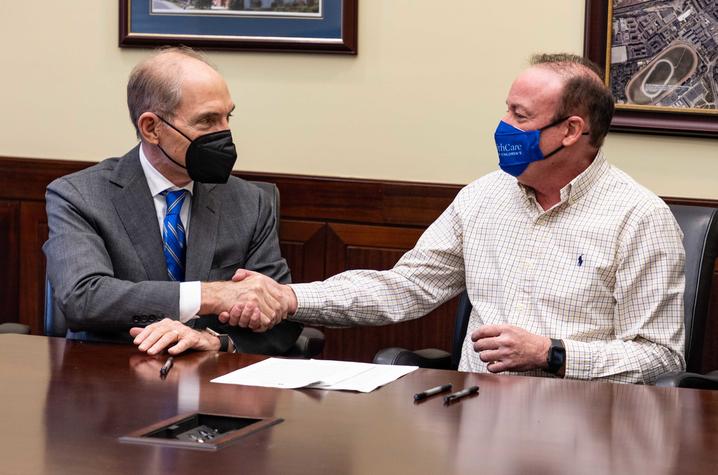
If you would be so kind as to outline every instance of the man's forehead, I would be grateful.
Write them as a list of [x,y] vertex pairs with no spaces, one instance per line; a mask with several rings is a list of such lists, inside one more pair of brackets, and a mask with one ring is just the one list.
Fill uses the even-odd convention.
[[521,107],[526,109],[533,110],[545,107],[551,107],[558,102],[563,89],[564,81],[560,75],[550,69],[534,66],[524,71],[516,78],[511,87],[507,100],[508,105],[514,107]]
[[179,84],[181,91],[181,103],[187,101],[201,105],[204,101],[221,100],[224,104],[231,101],[228,87],[222,76],[213,69],[209,67],[195,69],[191,74],[186,72],[179,77]]

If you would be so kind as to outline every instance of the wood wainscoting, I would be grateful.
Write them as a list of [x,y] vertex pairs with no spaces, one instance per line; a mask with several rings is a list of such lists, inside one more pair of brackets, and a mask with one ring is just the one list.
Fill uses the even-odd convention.
[[[386,269],[391,267],[405,251],[413,246],[423,231],[448,205],[462,186],[451,185],[239,172],[241,178],[277,183],[281,196],[280,242],[283,254],[289,262],[294,282],[309,282],[326,278],[344,270],[357,268]],[[86,162],[0,157],[0,290],[0,322],[13,321],[30,325],[34,334],[42,334],[45,262],[41,249],[48,232],[44,203],[45,188],[53,179],[92,165]],[[456,302],[451,300],[423,318],[390,326],[341,329],[323,329],[327,338],[323,358],[369,362],[378,349],[394,346],[416,349],[430,347],[450,349]],[[702,362],[704,371],[718,369],[718,321],[710,317],[707,328]],[[718,207],[718,201],[677,198],[665,198],[667,202]],[[718,317],[718,279],[714,278],[711,317]]]

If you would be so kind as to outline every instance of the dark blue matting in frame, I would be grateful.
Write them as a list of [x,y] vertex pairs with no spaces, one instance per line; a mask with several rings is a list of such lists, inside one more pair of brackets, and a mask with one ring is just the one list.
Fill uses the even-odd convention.
[[238,36],[254,38],[276,37],[286,38],[342,39],[342,0],[322,0],[321,17],[272,17],[244,16],[232,14],[225,15],[207,14],[151,14],[150,4],[152,0],[131,0],[129,34],[196,35],[209,38],[221,36]]

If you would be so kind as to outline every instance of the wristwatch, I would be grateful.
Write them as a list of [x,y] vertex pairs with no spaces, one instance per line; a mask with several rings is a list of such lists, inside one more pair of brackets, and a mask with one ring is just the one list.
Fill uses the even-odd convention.
[[231,340],[227,334],[221,334],[211,328],[207,327],[207,328],[203,329],[208,333],[218,338],[220,342],[220,346],[219,351],[225,352],[229,351]]
[[546,371],[552,374],[558,374],[565,364],[566,358],[566,352],[563,340],[551,338],[551,345],[548,352],[547,359],[547,366]]

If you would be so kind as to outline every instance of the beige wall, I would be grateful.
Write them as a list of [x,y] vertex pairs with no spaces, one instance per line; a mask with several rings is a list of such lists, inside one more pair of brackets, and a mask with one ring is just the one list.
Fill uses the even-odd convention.
[[[504,98],[513,76],[525,66],[528,56],[535,51],[582,52],[584,0],[486,2],[477,0],[360,0],[359,53],[357,57],[300,54],[212,53],[210,57],[226,77],[238,108],[233,127],[240,153],[238,168],[255,171],[454,183],[465,183],[497,167],[492,133],[505,108]],[[148,52],[117,48],[117,0],[42,0],[33,2],[4,2],[0,16],[0,106],[0,155],[95,161],[128,150],[135,142],[125,109],[124,89],[129,69]],[[612,134],[605,145],[610,160],[660,195],[718,198],[718,140]]]

